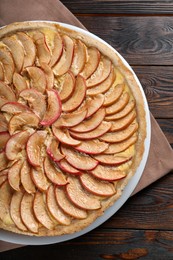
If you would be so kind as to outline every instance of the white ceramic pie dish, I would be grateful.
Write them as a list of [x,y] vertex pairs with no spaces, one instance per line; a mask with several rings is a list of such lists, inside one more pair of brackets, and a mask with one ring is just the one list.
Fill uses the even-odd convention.
[[78,232],[72,234],[59,236],[49,237],[35,237],[17,234],[10,232],[2,230],[0,232],[0,239],[4,241],[18,244],[29,245],[41,245],[48,244],[57,243],[69,240],[80,236],[94,229],[103,223],[107,220],[119,210],[121,206],[125,203],[132,193],[137,185],[143,173],[147,160],[149,152],[151,132],[150,117],[149,110],[146,98],[142,87],[137,77],[130,66],[122,56],[114,49],[108,44],[104,41],[95,35],[89,32],[74,26],[62,23],[57,23],[66,28],[80,33],[85,34],[95,40],[105,44],[109,48],[117,54],[120,58],[124,64],[133,74],[136,81],[137,82],[143,97],[145,109],[147,127],[146,131],[145,148],[141,162],[134,175],[128,183],[123,192],[121,196],[111,207],[106,210],[104,214],[98,218],[90,225],[86,228]]

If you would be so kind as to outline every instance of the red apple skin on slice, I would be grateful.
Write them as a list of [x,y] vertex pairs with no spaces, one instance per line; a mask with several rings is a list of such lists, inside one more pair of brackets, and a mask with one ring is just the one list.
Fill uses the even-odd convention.
[[100,59],[100,53],[96,48],[92,47],[87,50],[87,52],[88,58],[83,69],[80,73],[80,75],[81,75],[86,79],[87,79],[94,73],[98,66]]
[[97,161],[90,157],[84,154],[80,153],[76,151],[72,148],[61,145],[61,150],[62,152],[66,157],[67,162],[73,166],[74,167],[80,170],[84,170],[85,171],[94,169],[98,164],[98,161]]
[[85,81],[83,77],[79,75],[80,76],[77,76],[74,90],[71,97],[62,105],[62,110],[65,112],[69,112],[73,111],[79,107],[83,101],[85,97],[86,93],[86,86]]
[[117,169],[117,167],[112,167],[114,166],[110,167],[105,165],[101,165],[99,164],[95,169],[90,172],[94,177],[101,180],[110,181],[116,181],[126,177],[126,173]]
[[103,152],[108,148],[109,144],[105,143],[106,142],[101,142],[98,140],[84,140],[86,141],[81,141],[81,143],[74,148],[80,152],[83,152],[87,154],[99,154]]
[[23,90],[28,88],[28,85],[26,80],[25,77],[22,76],[18,73],[16,71],[13,75],[13,84],[15,88],[15,90],[16,90],[18,94]]
[[10,137],[10,133],[9,135],[8,131],[3,131],[5,132],[0,132],[0,151],[1,151],[5,148],[6,144]]
[[40,124],[44,126],[48,126],[55,122],[59,117],[61,114],[62,109],[61,102],[61,101],[57,92],[58,91],[52,90],[47,90],[48,99],[47,101],[48,105],[48,109],[47,109],[43,118]]
[[76,146],[80,144],[82,142],[80,141],[75,139],[70,136],[68,129],[58,128],[57,128],[53,126],[52,127],[53,133],[54,135],[61,143],[66,144],[72,146]]
[[8,164],[8,160],[5,152],[3,151],[1,152],[0,153],[0,171],[1,171],[7,168]]
[[75,86],[75,78],[72,72],[70,71],[68,71],[65,75],[61,76],[63,77],[63,82],[61,87],[59,91],[59,95],[62,102],[64,102],[68,100],[68,98],[70,98],[73,93]]
[[11,200],[10,207],[10,213],[11,217],[15,224],[19,229],[23,231],[27,231],[27,229],[25,225],[24,225],[22,220],[21,218],[20,207],[23,196],[23,193],[21,192],[14,192],[14,193]]
[[10,87],[6,84],[4,82],[0,81],[0,97],[6,100],[6,102],[10,101],[14,101],[12,102],[16,101],[16,98],[14,93]]
[[51,138],[51,140],[48,146],[47,147],[46,151],[47,153],[53,161],[57,162],[61,160],[65,157],[63,154],[61,154],[59,147],[59,141],[55,138]]
[[27,112],[31,112],[29,108],[26,106],[18,102],[8,102],[1,107],[1,111],[4,112],[14,115],[24,112],[29,111]]
[[27,71],[29,75],[31,88],[35,89],[40,92],[43,93],[45,92],[47,84],[46,79],[46,77],[44,73],[41,69],[41,68],[36,67],[32,66],[34,67],[27,67],[26,70]]
[[77,175],[77,176],[82,174],[80,171],[69,164],[66,159],[62,159],[62,160],[58,162],[59,169],[60,168],[65,172],[75,175]]
[[39,190],[43,192],[47,190],[50,184],[48,181],[43,169],[40,167],[34,167],[36,168],[32,168],[31,171],[31,177],[35,185]]
[[55,65],[55,64],[60,58],[62,54],[63,48],[63,42],[61,37],[57,31],[54,36],[54,45],[52,49],[52,54],[51,59],[49,63],[50,68],[51,67]]
[[47,191],[46,198],[47,206],[49,210],[49,211],[53,217],[55,219],[60,223],[64,225],[69,225],[71,222],[71,217],[65,214],[61,209],[58,204],[56,200],[55,195],[54,187],[52,186],[50,186]]
[[10,216],[9,207],[10,209],[10,204],[12,196],[13,193],[11,188],[8,182],[9,181],[5,181],[0,188],[0,212],[1,212],[0,216],[0,220],[4,222],[3,223],[9,222],[10,219],[10,223],[12,221]]
[[21,203],[21,207],[20,209],[21,213],[21,217],[24,224],[28,229],[29,230],[33,233],[38,233],[39,225],[39,224],[34,215],[33,209],[33,205],[34,197],[32,194],[27,194],[29,193],[25,192],[22,199]]
[[21,180],[20,177],[20,173],[22,165],[22,160],[19,160],[15,162],[11,167],[8,172],[8,180],[10,185],[14,190],[19,191],[20,191],[20,184]]
[[74,218],[79,219],[85,219],[87,216],[87,212],[84,210],[78,207],[77,207],[68,199],[64,190],[57,188],[55,188],[55,194],[56,200],[59,206],[65,213]]
[[21,183],[23,186],[24,190],[28,193],[35,193],[36,190],[35,185],[32,180],[31,175],[31,168],[28,162],[26,161],[24,161],[20,171]]
[[41,68],[45,74],[46,80],[46,88],[49,90],[53,88],[54,84],[54,75],[52,70],[50,66],[46,63],[41,63]]
[[125,163],[131,160],[132,158],[132,156],[127,157],[123,156],[109,154],[102,154],[98,155],[94,155],[95,160],[97,160],[100,164],[113,166],[117,166]]
[[55,164],[52,162],[51,161],[47,156],[44,161],[44,170],[47,177],[50,181],[56,185],[61,186],[63,186],[67,184],[67,181],[64,175],[61,171],[61,170],[57,168]]
[[1,47],[0,50],[0,62],[2,63],[4,71],[4,75],[5,81],[7,84],[11,84],[12,82],[14,70],[15,68],[12,56],[8,49],[5,47]]
[[18,133],[17,133],[11,136],[6,145],[5,151],[6,155],[9,160],[15,160],[19,155],[20,157],[20,153],[25,147],[27,142],[30,135],[27,131],[23,131]]
[[[93,196],[84,189],[83,188],[78,179],[74,177],[69,177],[68,180],[69,184],[66,186],[66,190],[68,197],[76,206],[85,210],[95,210],[100,208],[101,206],[100,201]],[[80,178],[82,178],[83,175],[82,174]]]
[[38,191],[37,191],[34,198],[33,209],[35,216],[40,223],[45,227],[50,230],[54,229],[55,224],[53,222],[49,215],[47,207],[43,197],[44,195]]
[[74,43],[72,39],[68,36],[67,35],[63,35],[62,37],[64,45],[63,48],[63,52],[58,62],[54,65],[53,70],[53,71],[56,76],[60,76],[66,73],[70,68],[72,61],[74,49]]

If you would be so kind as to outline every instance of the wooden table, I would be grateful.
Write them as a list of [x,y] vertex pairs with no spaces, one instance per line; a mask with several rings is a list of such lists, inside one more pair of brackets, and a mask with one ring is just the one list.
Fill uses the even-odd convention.
[[[148,100],[150,109],[156,119],[161,127],[171,145],[173,145],[173,1],[159,0],[138,1],[128,0],[115,0],[79,1],[63,0],[62,2],[72,11],[88,30],[104,39],[120,52],[133,68],[140,80],[142,84]],[[46,246],[29,246],[6,252],[1,254],[2,259],[22,259],[25,257],[37,259],[62,259],[66,260],[70,259],[79,260],[126,259],[169,260],[173,260],[173,175],[170,173],[164,177],[129,199],[119,211],[105,223],[91,232],[81,237],[68,242]]]

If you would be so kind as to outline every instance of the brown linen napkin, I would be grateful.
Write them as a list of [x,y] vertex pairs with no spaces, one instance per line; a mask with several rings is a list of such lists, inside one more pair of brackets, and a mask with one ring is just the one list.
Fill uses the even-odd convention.
[[[56,0],[28,0],[24,2],[23,0],[7,0],[5,1],[0,1],[0,26],[19,21],[40,20],[44,20],[57,21],[71,24],[86,29],[79,21],[60,1]],[[141,179],[134,192],[132,193],[134,194],[147,186],[163,176],[173,169],[173,151],[160,128],[153,116],[151,114],[151,124],[152,128],[151,139],[151,144],[149,156],[146,166]],[[9,243],[4,242],[0,242],[0,252],[20,247],[20,245],[16,245]]]

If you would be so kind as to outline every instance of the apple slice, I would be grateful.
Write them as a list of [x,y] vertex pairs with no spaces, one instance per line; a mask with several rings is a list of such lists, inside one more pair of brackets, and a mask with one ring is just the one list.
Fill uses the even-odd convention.
[[46,37],[45,37],[44,33],[40,32],[41,31],[36,31],[33,35],[32,37],[36,46],[37,54],[38,59],[40,64],[43,63],[47,63],[47,65],[50,61],[51,57],[50,49],[49,51],[48,45],[46,41]]
[[45,92],[47,84],[46,79],[45,73],[41,70],[41,68],[36,67],[32,66],[34,67],[27,67],[26,70],[28,73],[30,78],[30,82],[31,88],[35,89],[40,92],[43,93]]
[[4,69],[2,64],[0,62],[0,81],[4,81]]
[[63,42],[61,37],[57,31],[54,35],[53,46],[52,50],[52,54],[51,59],[49,63],[49,66],[52,67],[57,63],[61,56],[63,51]]
[[43,118],[40,124],[44,126],[48,126],[55,122],[59,117],[61,113],[61,101],[58,94],[55,90],[47,90],[47,97],[48,95],[47,102],[47,109]]
[[16,90],[18,94],[23,90],[28,88],[27,82],[25,77],[21,76],[19,73],[15,72],[13,75],[13,84],[15,88],[15,90]]
[[8,164],[8,160],[7,159],[6,154],[3,150],[1,153],[0,151],[0,171],[1,171],[7,168]]
[[20,132],[15,134],[11,136],[6,145],[5,151],[6,155],[9,160],[14,160],[21,156],[20,155],[21,151],[25,148],[27,142],[30,135],[30,133],[26,131],[22,131]]
[[44,196],[44,194],[43,194],[38,191],[37,191],[34,198],[33,209],[35,216],[40,223],[45,227],[50,230],[54,229],[55,224],[54,223],[49,214],[48,211],[45,201]]
[[106,142],[101,142],[98,140],[84,140],[86,141],[81,141],[81,143],[74,148],[80,152],[83,152],[87,154],[99,154],[103,152],[108,148],[109,144],[105,143]]
[[13,134],[17,131],[19,131],[24,130],[29,128],[27,127],[30,127],[37,128],[39,124],[39,119],[34,113],[30,112],[22,112],[22,113],[12,116],[12,117],[9,122],[9,132],[11,135]]
[[[69,199],[78,207],[85,210],[95,210],[100,208],[101,207],[100,200],[95,197],[85,190],[80,183],[80,181],[75,177],[71,177],[71,176],[67,178],[69,183],[66,187],[67,194]],[[80,177],[80,179],[81,177],[86,174],[83,174]]]
[[3,132],[8,130],[8,124],[6,119],[4,115],[0,113],[0,132]]
[[108,155],[110,154],[102,154],[98,155],[94,155],[95,160],[96,160],[100,163],[106,165],[110,165],[117,166],[123,164],[128,161],[132,159],[132,156],[121,156],[112,154]]
[[58,91],[61,101],[63,102],[67,101],[68,97],[69,99],[73,93],[75,86],[75,78],[73,74],[69,71],[61,77],[60,80],[62,80],[61,87],[60,85],[60,90]]
[[63,48],[63,52],[62,55],[57,63],[54,65],[53,70],[53,71],[56,76],[60,76],[66,73],[69,69],[71,65],[73,56],[74,47],[74,43],[72,39],[68,36],[67,35],[63,35],[62,38],[64,44]]
[[105,94],[104,106],[109,106],[116,102],[120,97],[122,94],[125,87],[125,84],[123,83],[121,84],[115,85],[117,84],[112,85],[112,86]]
[[42,119],[45,113],[46,109],[46,103],[45,96],[41,93],[38,91],[34,89],[26,89],[21,92],[19,96],[25,100],[28,104],[31,109],[38,117]]
[[47,177],[50,181],[56,185],[61,186],[62,186],[67,184],[67,181],[64,174],[61,171],[61,170],[56,167],[55,163],[51,162],[49,158],[47,156],[44,161],[44,170]]
[[123,171],[117,169],[117,167],[113,167],[113,166],[110,167],[105,165],[101,165],[99,164],[95,169],[90,172],[93,176],[101,180],[110,181],[116,181],[126,177],[126,173]]
[[27,193],[35,193],[36,189],[31,177],[31,168],[28,162],[26,161],[24,161],[22,166],[21,169],[20,174],[21,180],[21,184],[22,182],[23,187]]
[[1,187],[6,180],[7,180],[8,176],[8,170],[4,170],[0,172],[0,189]]
[[0,97],[6,100],[6,102],[11,101],[16,101],[16,98],[14,93],[10,87],[6,84],[4,82],[0,81]]
[[0,151],[4,149],[8,140],[9,140],[10,136],[9,132],[7,131],[3,131],[5,132],[0,132]]
[[97,138],[103,135],[110,130],[112,124],[110,123],[112,122],[108,122],[102,121],[100,125],[93,130],[89,132],[83,133],[74,132],[70,131],[70,135],[71,135],[76,138],[79,139],[89,140]]
[[18,228],[23,231],[27,231],[27,229],[25,225],[24,225],[22,220],[21,218],[20,207],[23,196],[23,193],[21,192],[14,192],[14,193],[11,200],[10,207],[10,214],[12,219],[17,227]]
[[47,86],[46,88],[49,90],[53,88],[54,84],[54,75],[52,70],[50,66],[46,63],[41,63],[41,68],[45,74]]
[[131,100],[124,109],[119,112],[112,115],[108,116],[105,117],[105,120],[117,120],[122,118],[126,116],[132,111],[135,106],[135,101],[133,100]]
[[88,79],[96,70],[100,61],[100,53],[97,48],[92,47],[88,49],[87,50],[87,60],[83,69],[80,73],[80,75],[81,75],[86,79]]
[[21,183],[20,177],[20,173],[23,161],[22,163],[22,160],[19,160],[17,161],[9,168],[8,175],[8,180],[10,185],[14,190],[19,191],[20,191],[20,181]]
[[57,162],[63,159],[65,156],[62,154],[61,153],[59,149],[59,141],[55,138],[51,138],[50,142],[47,147],[47,150],[46,148],[47,153],[53,161]]
[[129,114],[122,118],[115,120],[117,121],[112,122],[111,130],[109,131],[116,131],[121,130],[125,128],[131,124],[134,120],[136,117],[136,112],[134,111],[130,112]]
[[114,114],[119,112],[119,111],[123,110],[126,105],[128,104],[130,96],[129,95],[127,91],[126,93],[125,93],[120,97],[118,101],[117,101],[113,104],[107,107],[106,108],[106,115]]
[[44,192],[45,191],[47,190],[50,184],[47,179],[45,175],[44,171],[41,167],[37,167],[35,168],[31,168],[31,177],[35,185],[39,190]]
[[87,217],[87,213],[86,211],[75,206],[67,197],[65,191],[61,189],[57,187],[56,189],[55,187],[55,192],[56,200],[59,206],[65,213],[74,218],[81,219],[85,219]]
[[114,185],[111,183],[104,181],[99,180],[92,176],[93,175],[87,174],[85,173],[80,176],[80,180],[82,184],[82,185],[87,191],[92,193],[93,194],[100,196],[108,197],[112,196],[116,193],[115,184],[114,182]]
[[95,96],[96,95],[105,93],[110,88],[112,84],[115,79],[116,76],[113,68],[112,68],[110,73],[109,75],[104,81],[97,85],[91,88],[88,88],[87,91],[87,95],[91,96]]
[[79,124],[71,128],[72,131],[82,133],[91,131],[100,125],[103,120],[104,120],[105,114],[105,110],[106,109],[102,108],[98,110],[93,116],[86,120],[85,120]]
[[92,98],[87,99],[85,105],[84,105],[87,109],[88,111],[86,117],[87,118],[91,116],[100,109],[104,102],[104,95],[100,94],[98,94],[98,95]]
[[39,224],[34,215],[33,209],[33,205],[34,197],[32,194],[29,194],[25,192],[22,199],[21,204],[20,213],[21,211],[21,217],[24,224],[28,229],[29,230],[33,233],[38,233],[39,225]]
[[46,202],[47,200],[47,206],[49,210],[49,211],[54,218],[55,219],[61,224],[65,225],[69,225],[71,222],[71,217],[65,214],[58,205],[58,204],[55,197],[54,187],[52,186],[50,186],[47,191]]
[[41,131],[41,130],[33,133],[29,138],[27,142],[27,144],[26,148],[28,159],[30,164],[34,166],[40,166],[41,162],[43,159],[41,154],[42,146],[44,145],[44,141],[46,137],[47,133],[46,131]]
[[36,48],[34,43],[33,42],[33,41],[30,36],[29,37],[26,33],[22,32],[17,32],[17,36],[21,43],[22,43],[24,50],[24,59],[23,68],[29,67],[33,65],[35,60],[36,54]]
[[2,39],[2,42],[10,49],[15,65],[16,70],[17,72],[21,72],[22,68],[23,68],[24,58],[24,49],[22,45],[15,35],[8,37]]
[[104,154],[114,154],[119,153],[126,150],[127,149],[137,141],[137,136],[132,136],[126,140],[122,141],[123,142],[110,144],[109,145],[108,149],[104,151]]
[[74,167],[80,170],[84,170],[85,171],[94,169],[98,164],[98,161],[95,160],[89,156],[85,154],[80,153],[76,151],[72,148],[61,145],[61,150],[62,152],[66,157],[67,162],[73,166]]
[[64,171],[68,173],[76,175],[80,175],[82,173],[80,171],[69,164],[66,159],[62,159],[62,160],[58,162],[58,166]]
[[18,102],[8,102],[1,107],[1,111],[4,112],[14,115],[24,112],[28,111],[29,112],[30,112],[29,108],[26,106]]
[[80,40],[76,40],[74,47],[74,54],[72,62],[70,69],[76,77],[80,72],[81,72],[84,67],[86,60],[86,48],[85,44],[81,41]]
[[8,182],[9,181],[5,181],[2,185],[0,189],[0,212],[1,212],[0,216],[0,220],[4,223],[8,225],[9,225],[9,221],[11,224],[12,222],[10,215],[9,208],[10,208],[10,204],[12,196],[12,190]]
[[57,128],[54,126],[52,126],[52,130],[55,137],[62,143],[72,146],[76,146],[80,144],[81,142],[78,140],[72,138],[69,133],[68,129],[58,128]]
[[79,75],[80,76],[77,76],[74,90],[71,97],[62,105],[62,110],[65,112],[69,112],[73,111],[79,107],[83,101],[85,97],[86,93],[86,86],[85,81],[83,77]]
[[136,123],[132,123],[132,124],[128,126],[128,127],[123,130],[114,132],[110,132],[105,134],[99,138],[102,142],[103,141],[111,143],[116,143],[121,142],[127,139],[133,135],[137,130],[138,128],[138,124]]
[[5,47],[0,47],[0,62],[2,63],[4,71],[5,82],[8,84],[11,84],[12,82],[14,70],[15,68],[12,56],[9,50]]

